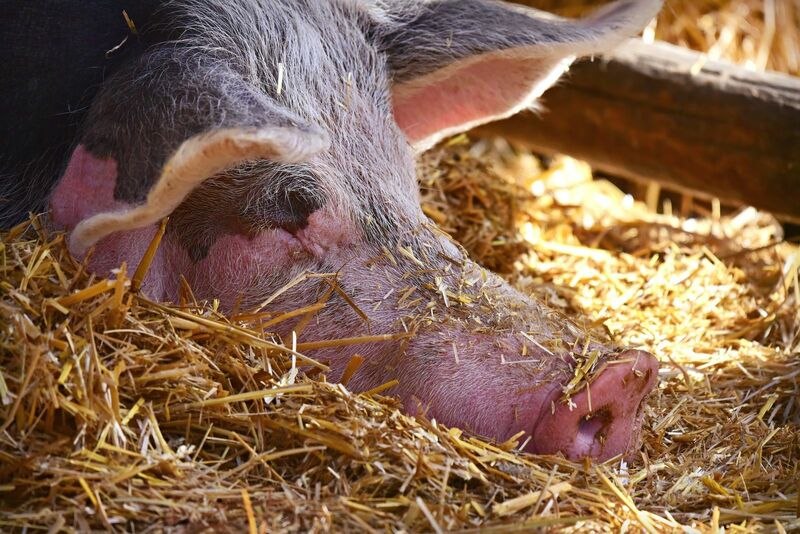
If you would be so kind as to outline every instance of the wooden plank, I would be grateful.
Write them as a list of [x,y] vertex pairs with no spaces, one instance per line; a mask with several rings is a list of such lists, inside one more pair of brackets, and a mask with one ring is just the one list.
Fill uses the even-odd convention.
[[702,54],[663,43],[647,44],[639,40],[632,40],[607,57],[579,62],[572,67],[565,80],[545,94],[541,101],[545,111],[535,114],[528,112],[477,129],[480,134],[499,134],[543,153],[566,153],[588,161],[597,169],[610,174],[635,179],[654,179],[672,188],[687,190],[737,205],[752,205],[772,212],[788,220],[800,221],[800,79],[773,73],[755,73],[725,62],[705,60]]

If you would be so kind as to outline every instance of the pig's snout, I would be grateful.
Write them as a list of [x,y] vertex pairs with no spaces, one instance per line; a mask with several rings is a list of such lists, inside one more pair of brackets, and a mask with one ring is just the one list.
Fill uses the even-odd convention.
[[588,386],[566,402],[561,400],[561,391],[556,391],[551,402],[544,405],[544,411],[533,432],[533,438],[528,448],[532,453],[547,454],[561,452],[567,457],[575,460],[588,456],[602,461],[633,449],[639,443],[643,414],[644,399],[657,383],[658,361],[650,354],[644,351],[630,350],[621,354],[619,358],[609,363]]

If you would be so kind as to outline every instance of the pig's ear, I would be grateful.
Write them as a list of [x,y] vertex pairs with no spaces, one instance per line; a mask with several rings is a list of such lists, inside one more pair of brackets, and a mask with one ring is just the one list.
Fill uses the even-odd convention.
[[320,132],[315,134],[287,127],[263,127],[258,129],[250,128],[225,128],[202,133],[184,141],[166,162],[159,177],[148,193],[144,203],[128,209],[98,213],[80,222],[70,235],[69,247],[73,253],[82,254],[91,246],[112,233],[146,227],[156,223],[172,213],[194,189],[207,179],[247,161],[266,160],[284,163],[297,163],[303,161],[327,145],[327,137]]
[[206,180],[246,162],[265,160],[281,163],[300,163],[328,147],[328,136],[321,128],[304,120],[224,64],[183,57],[177,51],[167,50],[153,53],[107,82],[90,111],[85,135],[51,201],[55,215],[82,203],[80,199],[73,199],[74,191],[91,189],[87,184],[100,182],[99,178],[90,176],[97,160],[112,162],[115,169],[114,203],[100,208],[84,207],[76,217],[70,237],[70,250],[79,255],[103,238],[115,232],[147,227],[170,215],[196,187]]
[[661,0],[622,0],[600,9],[588,18],[579,20],[562,19],[536,10],[487,0],[434,0],[416,3],[412,8],[389,8],[389,16],[380,24],[377,33],[381,49],[386,54],[393,77],[392,96],[395,119],[415,147],[424,149],[445,137],[489,121],[508,116],[530,106],[563,73],[574,58],[607,51],[638,32],[655,16],[661,6]]

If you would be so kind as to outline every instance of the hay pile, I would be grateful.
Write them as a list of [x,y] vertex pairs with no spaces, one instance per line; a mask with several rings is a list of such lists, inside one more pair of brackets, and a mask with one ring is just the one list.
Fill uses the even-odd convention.
[[[470,143],[460,137],[428,155],[421,172],[425,212],[460,240],[474,258],[505,274],[516,285],[569,314],[582,313],[621,343],[646,346],[662,360],[661,385],[648,401],[641,458],[631,463],[575,464],[556,457],[534,457],[514,452],[515,443],[491,444],[434,423],[402,416],[398,404],[374,391],[358,396],[325,381],[325,368],[252,325],[255,317],[224,318],[211,303],[166,307],[136,295],[130,288],[136,266],[124,266],[113,281],[95,279],[66,254],[62,236],[46,237],[35,221],[0,236],[0,530],[229,531],[439,531],[526,532],[536,528],[608,532],[718,532],[722,524],[730,532],[800,530],[800,250],[782,240],[781,227],[769,216],[750,209],[722,217],[716,208],[704,215],[636,202],[607,181],[594,179],[586,166],[565,157],[546,164],[501,142]],[[671,0],[656,29],[656,35],[745,63],[798,73],[800,9],[796,0]],[[593,2],[557,2],[568,10]],[[774,31],[764,15],[775,8]]]
[[[740,530],[800,528],[798,516],[800,320],[797,249],[780,241],[780,229],[770,217],[748,209],[733,217],[690,220],[652,213],[572,160],[562,158],[543,171],[535,158],[484,142],[471,145],[458,140],[431,154],[423,183],[428,213],[439,211],[442,223],[464,239],[473,254],[511,270],[514,283],[568,312],[581,309],[620,341],[648,347],[662,359],[662,384],[648,403],[642,460],[593,465],[515,453],[515,443],[490,444],[428,421],[409,419],[377,391],[358,396],[324,380],[324,367],[298,356],[270,336],[247,328],[253,317],[224,318],[210,306],[164,307],[130,292],[129,268],[122,268],[115,281],[97,280],[66,255],[62,237],[48,239],[32,223],[2,236],[0,296],[0,492],[2,529],[234,531],[439,531],[482,528],[488,532],[528,531],[534,527],[670,532],[684,525],[707,533],[724,524]],[[484,240],[508,242],[499,256]]]
[[[772,70],[800,76],[800,0],[665,0],[665,5],[656,22],[645,33],[645,37],[658,39],[707,53],[710,58],[729,60],[755,70]],[[577,16],[611,0],[515,0],[515,1],[568,16]]]

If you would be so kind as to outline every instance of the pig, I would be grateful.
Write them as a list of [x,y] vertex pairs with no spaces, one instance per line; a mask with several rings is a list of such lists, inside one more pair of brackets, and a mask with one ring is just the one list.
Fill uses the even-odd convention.
[[[73,34],[34,35],[62,21],[37,21],[80,9],[63,2],[44,2],[36,16],[20,17],[14,31],[57,50],[55,88],[41,80],[40,64],[49,62],[46,53],[20,70],[40,81],[17,79],[2,89],[31,112],[31,123],[46,137],[19,152],[3,147],[3,219],[7,224],[46,204],[53,224],[67,232],[70,251],[103,276],[122,264],[138,265],[164,217],[170,221],[141,289],[153,300],[176,300],[184,277],[198,299],[218,299],[223,309],[295,309],[317,303],[331,287],[331,278],[316,278],[284,289],[302,273],[335,273],[335,283],[349,299],[334,293],[311,321],[289,323],[276,333],[289,337],[297,329],[303,342],[374,334],[400,334],[386,341],[319,349],[308,354],[330,365],[330,380],[339,380],[355,353],[364,358],[347,387],[356,392],[397,381],[387,393],[398,398],[405,411],[500,441],[524,433],[525,451],[605,460],[636,449],[640,442],[644,399],[657,383],[658,361],[649,353],[595,340],[572,322],[478,266],[421,212],[415,167],[416,155],[448,136],[533,106],[537,98],[560,77],[574,58],[606,51],[642,29],[660,8],[661,0],[619,0],[580,20],[562,19],[536,10],[489,0],[173,0],[138,4],[88,2],[86,29],[117,28],[98,35],[83,35],[77,22]],[[63,86],[67,94],[59,102],[78,107],[40,113],[31,104],[49,103]],[[573,387],[592,361],[591,378]],[[5,130],[27,126],[23,120]]]

